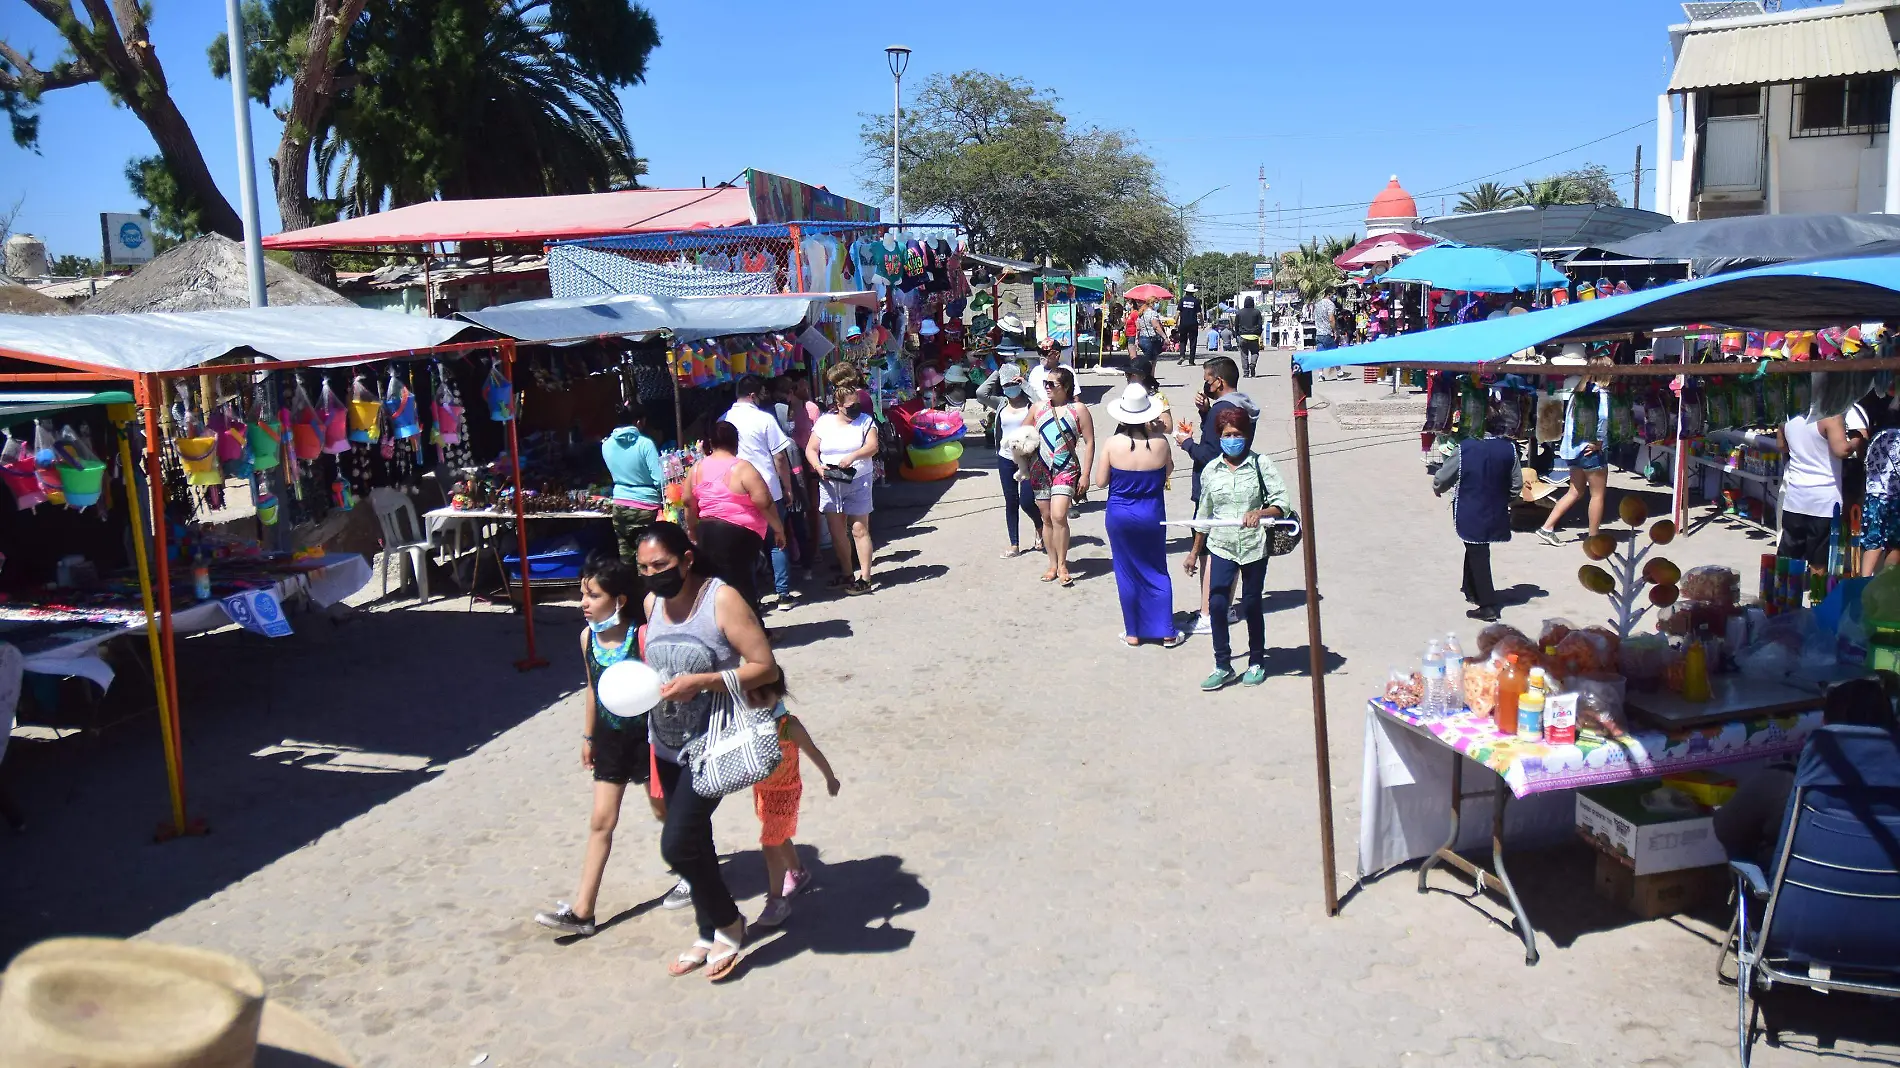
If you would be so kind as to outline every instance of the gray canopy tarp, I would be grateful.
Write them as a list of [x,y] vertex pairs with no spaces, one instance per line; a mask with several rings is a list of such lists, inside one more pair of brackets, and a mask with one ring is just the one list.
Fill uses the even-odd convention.
[[65,366],[126,375],[201,367],[224,356],[247,351],[282,362],[342,361],[354,356],[432,348],[473,329],[464,323],[356,308],[300,306],[197,311],[53,316],[0,315],[0,354],[29,359],[36,357]]

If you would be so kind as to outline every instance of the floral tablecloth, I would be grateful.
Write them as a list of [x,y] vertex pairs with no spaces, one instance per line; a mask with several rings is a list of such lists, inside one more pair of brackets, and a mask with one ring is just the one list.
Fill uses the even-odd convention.
[[1374,713],[1427,731],[1442,744],[1499,774],[1516,797],[1555,791],[1564,791],[1758,759],[1798,753],[1810,733],[1821,724],[1820,710],[1764,717],[1671,731],[1639,729],[1620,739],[1579,738],[1578,744],[1555,746],[1498,734],[1490,717],[1466,710],[1444,717],[1422,717],[1414,709],[1402,709],[1381,698],[1369,702]]

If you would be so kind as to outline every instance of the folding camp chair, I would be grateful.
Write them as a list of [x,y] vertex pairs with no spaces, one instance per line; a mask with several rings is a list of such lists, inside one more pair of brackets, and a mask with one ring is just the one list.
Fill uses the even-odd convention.
[[[1900,739],[1880,727],[1832,725],[1818,728],[1801,753],[1771,875],[1752,862],[1730,861],[1738,885],[1736,931],[1739,1055],[1746,1068],[1761,1011],[1758,996],[1778,982],[1822,991],[1900,998]],[[1770,1045],[1778,1044],[1778,1032],[1770,1020],[1763,1033]]]

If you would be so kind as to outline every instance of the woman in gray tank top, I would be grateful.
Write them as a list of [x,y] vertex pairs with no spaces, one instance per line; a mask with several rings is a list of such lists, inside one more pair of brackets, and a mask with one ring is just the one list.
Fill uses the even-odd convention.
[[730,699],[720,672],[735,668],[744,690],[751,691],[778,679],[779,671],[762,625],[742,596],[722,581],[696,572],[694,548],[684,529],[670,522],[655,522],[642,533],[637,544],[638,569],[649,591],[646,660],[662,678],[661,704],[648,715],[656,774],[668,807],[660,843],[663,858],[690,886],[700,937],[668,967],[676,977],[701,968],[715,981],[733,974],[744,942],[745,924],[721,875],[710,821],[720,799],[702,797],[693,789],[691,768],[681,752],[704,732],[716,704]]

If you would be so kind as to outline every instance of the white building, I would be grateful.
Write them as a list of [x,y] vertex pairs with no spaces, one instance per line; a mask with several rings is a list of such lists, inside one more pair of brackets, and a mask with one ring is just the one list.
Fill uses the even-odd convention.
[[1654,208],[1680,221],[1744,215],[1825,212],[1900,212],[1900,182],[1887,180],[1900,169],[1888,123],[1899,91],[1900,0],[1852,0],[1789,11],[1764,11],[1761,0],[1683,3],[1690,21],[1668,28],[1674,64],[1667,92],[1659,96]]

